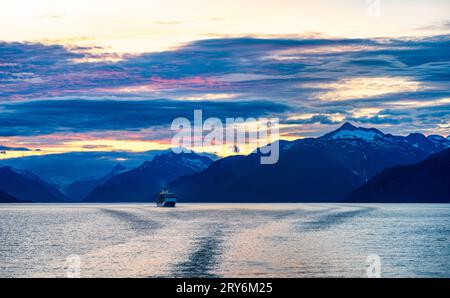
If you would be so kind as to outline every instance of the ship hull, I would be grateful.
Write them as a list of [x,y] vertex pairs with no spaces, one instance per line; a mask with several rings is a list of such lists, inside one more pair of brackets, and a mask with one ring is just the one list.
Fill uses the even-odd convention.
[[167,201],[169,202],[159,202],[157,203],[157,207],[164,207],[171,208],[175,207],[176,203],[177,202],[171,201]]

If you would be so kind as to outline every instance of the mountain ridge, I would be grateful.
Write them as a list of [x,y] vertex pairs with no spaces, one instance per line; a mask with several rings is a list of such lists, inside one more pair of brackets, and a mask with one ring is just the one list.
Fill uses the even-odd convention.
[[0,165],[0,190],[1,190],[22,201],[57,202],[63,202],[65,199],[64,195],[52,185],[42,179],[33,173],[28,171],[15,169],[8,166]]
[[141,202],[151,200],[164,187],[171,181],[183,175],[189,175],[202,170],[211,164],[212,160],[208,157],[192,153],[186,153],[176,154],[171,152],[167,154],[158,155],[150,161],[145,162],[136,168],[124,172],[111,178],[101,186],[97,187],[85,198],[84,202],[111,202],[122,201]]
[[[340,202],[351,192],[360,187],[385,169],[393,166],[415,164],[450,147],[450,140],[442,136],[411,133],[406,136],[397,136],[385,133],[375,128],[357,127],[347,122],[336,129],[316,138],[308,138],[291,141],[280,140],[280,160],[275,165],[263,165],[259,163],[262,154],[257,150],[248,155],[229,156],[215,161],[203,154],[190,153],[176,154],[168,150],[154,156],[144,153],[152,158],[132,168],[124,167],[116,162],[104,176],[80,179],[68,185],[64,195],[55,187],[30,171],[0,165],[0,189],[19,200],[52,202],[71,201],[102,202],[148,201],[167,185],[179,194],[180,201],[219,201],[266,202],[277,201],[300,202]],[[92,156],[104,157],[102,152]],[[113,161],[116,155],[109,155]]]
[[259,153],[255,152],[247,156],[233,157],[227,157],[214,163],[203,171],[188,177],[180,177],[168,186],[181,195],[179,200],[192,201],[246,201],[250,202],[263,201],[276,201],[280,200],[302,202],[318,201],[333,202],[341,201],[349,192],[365,183],[376,174],[387,167],[400,164],[412,164],[422,160],[439,151],[440,147],[423,136],[415,135],[405,137],[386,134],[376,129],[356,127],[349,123],[345,123],[337,129],[320,137],[280,142],[280,160],[275,165],[259,165]]
[[425,203],[450,203],[450,148],[439,153],[432,155],[423,161],[410,165],[401,165],[388,168],[375,176],[365,184],[350,193],[346,197],[344,201],[349,202],[379,202],[402,203],[406,202]]
[[98,178],[85,178],[81,180],[76,181],[72,183],[65,188],[64,193],[69,201],[81,201],[86,198],[86,196],[90,193],[97,187],[101,186],[105,183],[110,179],[119,174],[130,169],[118,163],[113,167],[109,173],[102,177]]

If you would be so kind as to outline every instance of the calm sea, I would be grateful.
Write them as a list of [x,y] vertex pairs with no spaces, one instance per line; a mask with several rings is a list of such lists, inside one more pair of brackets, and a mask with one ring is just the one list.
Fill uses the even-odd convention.
[[180,204],[174,209],[157,208],[150,204],[22,204],[18,205],[2,204],[0,208],[0,277],[62,277],[75,274],[84,277],[365,277],[369,265],[373,264],[369,255],[379,256],[379,271],[382,277],[450,277],[450,205],[440,204],[392,204],[198,204]]

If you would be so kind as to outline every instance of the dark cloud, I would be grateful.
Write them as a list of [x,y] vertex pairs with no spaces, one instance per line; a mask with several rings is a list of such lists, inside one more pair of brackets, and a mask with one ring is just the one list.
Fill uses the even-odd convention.
[[287,106],[277,103],[259,101],[245,102],[229,102],[207,101],[202,102],[192,101],[152,100],[130,101],[123,100],[119,101],[109,100],[42,100],[40,101],[32,101],[1,104],[0,125],[0,136],[37,135],[59,132],[84,132],[118,130],[136,131],[145,128],[157,126],[169,126],[175,118],[182,117],[193,119],[194,110],[202,110],[204,119],[214,117],[225,120],[226,117],[257,117],[286,112]]
[[341,122],[332,120],[332,117],[327,115],[315,115],[305,119],[287,120],[281,122],[284,124],[313,124],[317,123],[324,124],[336,124]]
[[[1,104],[0,129],[2,135],[31,135],[70,131],[129,130],[167,124],[175,117],[192,113],[193,108],[200,108],[218,116],[233,115],[254,116],[287,113],[310,113],[318,115],[306,120],[296,120],[294,124],[334,124],[329,115],[340,112],[349,120],[355,120],[349,110],[354,108],[377,107],[387,109],[386,105],[391,102],[412,101],[425,102],[449,97],[450,65],[450,36],[444,35],[425,38],[393,39],[289,39],[227,38],[196,41],[174,50],[136,55],[124,55],[118,62],[102,61],[102,58],[120,58],[113,54],[93,54],[90,48],[65,48],[61,46],[32,43],[10,43],[0,42],[0,100]],[[342,101],[327,101],[318,99],[318,94],[333,91],[329,84],[360,77],[398,77],[421,84],[419,90],[392,92],[372,97],[362,96]],[[449,120],[448,110],[439,110],[441,119],[437,119],[432,113],[400,106],[395,111],[407,113],[403,116],[389,114],[390,119],[376,115],[370,118],[360,118],[361,122],[398,124],[417,121],[427,127]],[[209,95],[236,94],[230,101],[213,101],[207,99]],[[178,99],[182,98],[199,99],[194,101],[157,100],[159,98]],[[92,57],[97,62],[79,62]],[[118,99],[114,101],[99,100],[103,98]]]
[[[110,92],[115,88],[148,85],[165,90],[176,85],[179,92],[196,90],[201,91],[221,90],[260,93],[284,91],[285,85],[312,79],[330,81],[361,75],[370,76],[406,76],[421,80],[441,80],[448,76],[448,64],[450,60],[448,35],[432,38],[416,40],[387,40],[382,41],[365,39],[266,39],[244,38],[218,39],[197,41],[176,50],[127,56],[121,62],[107,62],[75,63],[85,58],[102,58],[101,54],[89,54],[89,48],[77,48],[67,49],[61,46],[24,43],[0,43],[0,88],[0,95],[4,98],[18,97],[31,98],[46,96],[81,95],[79,94],[100,95]],[[228,77],[236,74],[241,74],[240,78],[233,80]],[[272,80],[270,88],[265,88],[268,80]],[[433,64],[426,67],[418,68],[426,64]],[[102,54],[110,58],[112,54]]]
[[0,151],[30,151],[30,149],[23,147],[8,147],[0,145]]
[[365,57],[376,56],[384,56],[395,57],[397,61],[402,63],[409,67],[421,65],[429,63],[450,62],[450,53],[448,49],[450,46],[450,40],[448,36],[441,36],[432,38],[424,39],[417,41],[411,41],[395,42],[394,47],[387,49],[377,49],[369,51],[360,52],[357,56]]
[[407,124],[413,122],[413,118],[409,117],[381,117],[377,115],[376,116],[370,117],[346,117],[347,121],[351,121],[360,123],[376,125],[383,124],[390,124],[394,125],[403,124]]

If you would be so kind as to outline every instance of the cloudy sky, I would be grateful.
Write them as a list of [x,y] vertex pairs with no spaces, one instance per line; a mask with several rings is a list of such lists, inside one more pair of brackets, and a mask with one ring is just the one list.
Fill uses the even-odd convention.
[[3,156],[85,150],[143,150],[167,148],[174,132],[169,129],[173,118],[182,116],[192,118],[194,109],[202,109],[205,117],[279,117],[282,138],[289,139],[319,135],[347,121],[397,134],[418,133],[450,135],[450,2],[445,0],[416,1],[392,0],[303,1],[299,0],[240,0],[218,1],[214,0],[114,1],[93,0],[87,1],[17,1],[0,1],[0,146],[31,148],[29,153],[9,151]]

